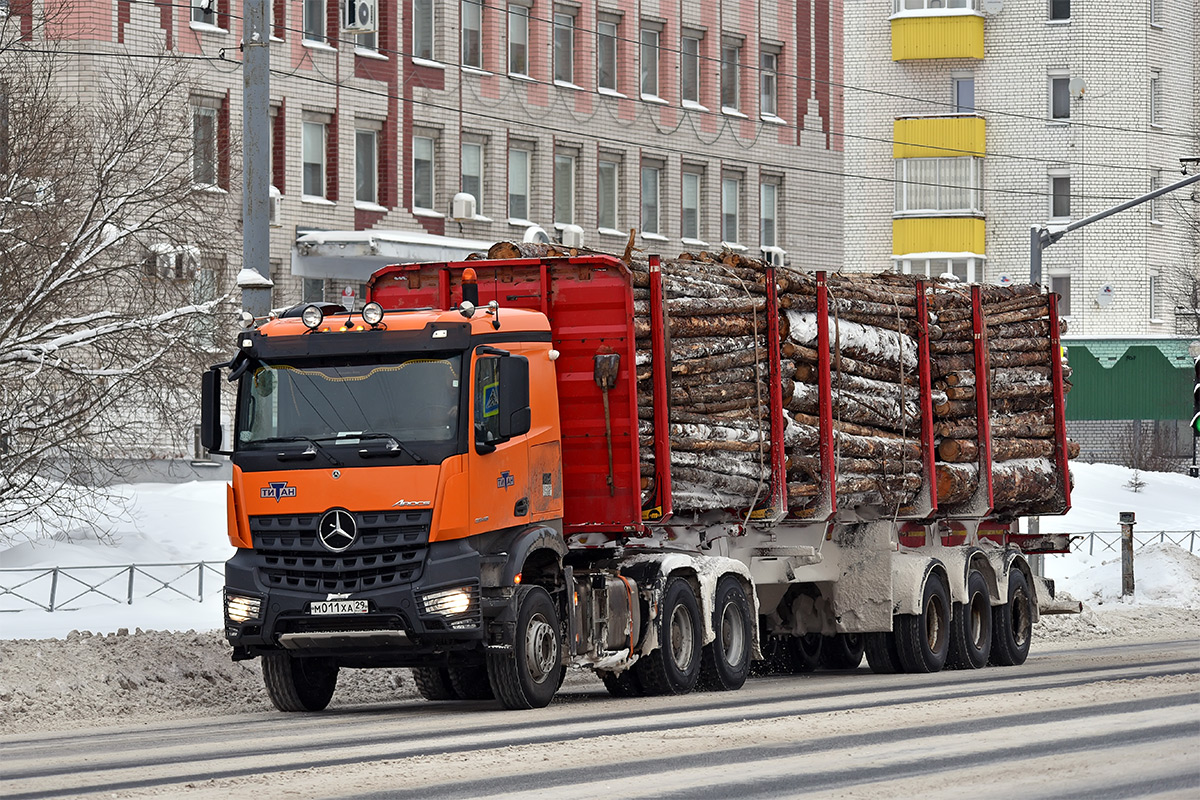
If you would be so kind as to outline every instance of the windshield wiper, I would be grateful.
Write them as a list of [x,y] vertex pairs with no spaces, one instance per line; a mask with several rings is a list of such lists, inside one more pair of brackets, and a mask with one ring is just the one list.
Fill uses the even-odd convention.
[[388,448],[382,451],[363,448],[358,451],[359,456],[364,458],[379,457],[394,457],[401,453],[408,455],[415,463],[424,463],[424,459],[392,434],[383,432],[362,432],[353,435],[359,439],[388,439]]
[[309,446],[302,452],[280,452],[277,456],[281,461],[306,459],[310,460],[315,457],[318,452],[322,453],[334,466],[342,466],[341,462],[330,453],[322,448],[315,439],[304,436],[290,436],[286,437],[270,437],[252,440],[251,444],[264,444],[294,442],[306,442]]

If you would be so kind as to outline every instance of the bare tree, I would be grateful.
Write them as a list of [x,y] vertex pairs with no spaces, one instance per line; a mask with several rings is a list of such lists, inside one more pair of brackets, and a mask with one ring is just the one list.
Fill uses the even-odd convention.
[[1172,218],[1185,227],[1190,247],[1190,258],[1169,268],[1164,276],[1165,282],[1165,297],[1174,310],[1175,333],[1181,335],[1200,335],[1200,189],[1194,183],[1185,194],[1171,198],[1167,205]]
[[105,58],[99,83],[87,94],[73,55],[54,51],[53,43],[6,26],[0,30],[0,134],[0,542],[89,524],[108,499],[95,485],[115,461],[161,454],[164,445],[186,453],[184,438],[196,413],[198,367],[212,346],[222,299],[197,298],[197,287],[214,284],[204,259],[237,248],[221,231],[228,195],[193,185],[193,125],[188,106],[188,76],[176,60]]

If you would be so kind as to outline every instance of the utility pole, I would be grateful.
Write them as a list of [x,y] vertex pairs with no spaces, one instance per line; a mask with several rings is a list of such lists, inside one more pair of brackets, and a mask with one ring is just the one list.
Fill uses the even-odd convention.
[[242,289],[242,308],[255,317],[265,317],[271,308],[271,289],[269,251],[269,198],[270,174],[268,134],[269,126],[269,35],[267,23],[267,0],[243,0],[243,247],[243,265],[236,284]]

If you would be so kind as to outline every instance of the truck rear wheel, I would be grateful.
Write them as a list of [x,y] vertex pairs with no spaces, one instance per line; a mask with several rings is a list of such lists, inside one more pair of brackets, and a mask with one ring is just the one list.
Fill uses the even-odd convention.
[[412,672],[415,685],[421,696],[427,700],[436,701],[460,699],[450,679],[449,670],[445,667],[413,667]]
[[967,587],[967,599],[965,603],[954,606],[955,614],[951,624],[952,637],[950,653],[947,665],[955,668],[976,669],[986,666],[991,652],[993,619],[989,593],[985,579],[979,571],[973,570],[968,574]]
[[864,635],[855,633],[839,633],[831,637],[825,637],[821,652],[821,663],[826,669],[846,670],[857,669],[863,659],[865,642]]
[[735,690],[744,685],[750,669],[751,641],[751,614],[749,601],[739,581],[728,574],[718,582],[715,596],[713,625],[715,636],[713,642],[703,648],[700,681],[705,687],[720,690]]
[[335,689],[338,676],[338,667],[332,659],[321,657],[294,657],[289,652],[262,655],[262,670],[265,686],[272,702],[281,712],[321,711],[329,704]]
[[1023,664],[1027,658],[1031,642],[1033,613],[1033,599],[1026,576],[1020,570],[1013,568],[1008,583],[1008,602],[993,609],[992,646],[990,657],[991,663],[1003,666],[1014,666]]
[[486,664],[478,664],[450,666],[447,670],[449,680],[455,695],[464,700],[489,700],[495,698],[489,679]]
[[944,579],[939,572],[929,572],[922,593],[921,613],[910,615],[896,615],[893,620],[897,651],[904,671],[912,673],[930,673],[940,671],[945,665],[950,650],[950,631],[951,609],[949,591]]
[[696,687],[700,671],[702,631],[698,605],[690,585],[682,578],[676,577],[669,581],[660,604],[658,647],[650,654],[642,656],[634,665],[638,680],[648,695],[686,694]]
[[558,688],[562,673],[559,619],[553,600],[544,588],[537,586],[523,586],[518,589],[514,599],[517,609],[517,620],[515,640],[511,650],[488,650],[486,656],[487,671],[492,690],[504,707],[511,709],[541,708],[549,704]]
[[889,631],[864,634],[864,651],[869,666],[875,674],[891,674],[899,672],[901,668],[894,633]]

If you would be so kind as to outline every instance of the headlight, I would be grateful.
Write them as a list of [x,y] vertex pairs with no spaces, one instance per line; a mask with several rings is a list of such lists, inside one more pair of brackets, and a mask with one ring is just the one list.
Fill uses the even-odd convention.
[[382,321],[384,314],[383,310],[380,304],[376,302],[370,302],[365,305],[362,311],[362,316],[365,322],[373,326]]
[[305,326],[311,329],[317,328],[323,322],[323,314],[320,308],[314,305],[309,305],[303,311],[301,317]]
[[454,629],[476,627],[478,623],[478,588],[474,586],[463,586],[431,592],[421,596],[423,614],[448,618],[458,617],[461,619],[448,620],[448,624]]
[[242,623],[260,618],[261,599],[233,594],[225,594],[225,617],[232,622]]

